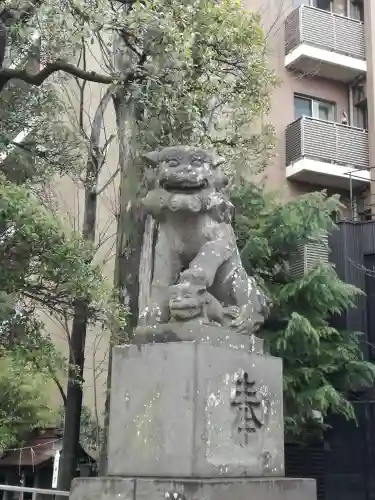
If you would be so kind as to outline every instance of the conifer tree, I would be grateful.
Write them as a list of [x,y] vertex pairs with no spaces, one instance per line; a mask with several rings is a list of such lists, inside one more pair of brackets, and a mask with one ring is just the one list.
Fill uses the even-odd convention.
[[235,228],[243,261],[248,272],[256,275],[266,290],[272,304],[270,315],[259,334],[265,339],[269,352],[284,359],[284,402],[286,433],[289,440],[305,440],[313,436],[320,436],[327,426],[327,415],[340,414],[349,419],[355,419],[353,406],[350,402],[350,391],[373,384],[375,377],[375,367],[363,359],[359,343],[360,333],[340,330],[333,326],[332,317],[353,306],[355,297],[361,292],[354,287],[340,280],[331,263],[318,262],[308,271],[296,276],[292,271],[291,265],[300,245],[311,243],[326,245],[326,236],[334,227],[332,215],[340,209],[338,197],[328,196],[323,192],[313,192],[284,204],[277,200],[274,194],[266,194],[261,187],[250,184],[244,184],[233,192],[232,198],[236,208]]

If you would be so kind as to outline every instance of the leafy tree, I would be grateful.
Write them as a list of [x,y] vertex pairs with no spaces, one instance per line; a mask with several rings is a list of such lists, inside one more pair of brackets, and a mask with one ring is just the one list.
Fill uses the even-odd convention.
[[314,192],[283,204],[275,196],[252,184],[244,184],[233,192],[233,201],[236,207],[235,229],[244,264],[248,271],[257,275],[269,295],[272,304],[270,316],[259,334],[265,338],[269,352],[284,359],[284,393],[285,421],[287,437],[292,440],[305,440],[312,436],[319,436],[327,426],[327,415],[340,414],[349,419],[356,418],[350,399],[350,392],[373,384],[375,377],[375,366],[363,359],[359,341],[361,335],[357,332],[339,330],[333,326],[332,317],[353,306],[359,290],[339,279],[332,264],[319,263],[303,275],[294,277],[291,271],[291,264],[299,246],[309,243],[324,245],[324,236],[335,227],[331,216],[341,208],[337,196],[328,197],[324,192]]
[[6,351],[0,346],[0,455],[5,450],[19,442],[33,429],[47,424],[50,420],[50,412],[46,395],[50,378],[46,376],[45,372],[37,370],[31,362],[26,363],[22,355],[20,356],[17,350]]
[[114,103],[118,123],[121,173],[122,177],[118,253],[119,286],[127,290],[132,321],[128,325],[133,327],[138,321],[138,292],[133,284],[138,282],[134,270],[139,267],[140,249],[144,240],[144,217],[137,201],[145,183],[143,166],[139,161],[139,153],[176,144],[189,144],[212,148],[226,157],[230,172],[248,172],[260,169],[267,163],[273,140],[272,128],[264,120],[269,104],[269,93],[276,80],[268,65],[265,39],[257,13],[244,9],[239,0],[225,0],[218,2],[207,0],[190,0],[179,2],[159,1],[134,2],[131,8],[120,8],[120,17],[116,19],[119,30],[114,42],[116,67],[119,73],[130,75],[132,71],[140,77],[116,93]]
[[[32,37],[39,32],[37,57],[44,66],[39,72],[28,68],[10,68],[4,63],[0,69],[0,84],[3,88],[15,79],[35,87],[43,88],[48,78],[58,72],[83,81],[112,85],[113,93],[121,101],[126,103],[126,120],[130,120],[139,148],[153,148],[186,141],[209,145],[213,144],[224,152],[235,167],[243,169],[253,165],[255,156],[264,164],[268,154],[268,134],[254,133],[251,125],[265,114],[268,108],[270,87],[275,83],[275,76],[268,66],[265,38],[258,14],[243,8],[241,0],[223,0],[217,3],[206,0],[189,0],[178,2],[167,0],[132,0],[128,2],[103,0],[93,3],[82,0],[40,0],[29,2],[27,10],[20,6],[16,14],[5,7],[0,13],[8,35],[7,49],[17,56],[30,45]],[[61,85],[67,80],[63,78],[56,81]],[[102,74],[97,73],[98,61]],[[89,53],[96,55],[89,60]]]
[[[92,452],[96,455],[99,455],[101,443],[103,436],[103,430],[100,424],[95,417],[89,407],[83,405],[81,410],[80,429],[80,442],[83,448],[88,452]],[[58,412],[57,426],[63,433],[65,414],[65,408],[61,407]]]
[[[21,86],[9,81],[0,94],[0,171],[3,175],[0,179],[0,243],[2,258],[0,266],[0,323],[4,326],[2,335],[6,349],[6,356],[12,358],[16,349],[18,360],[22,354],[30,370],[25,373],[25,380],[30,376],[30,387],[33,386],[33,369],[37,374],[40,370],[56,383],[65,406],[68,399],[59,380],[62,372],[69,369],[72,383],[81,390],[81,384],[74,364],[62,359],[53,347],[52,341],[46,337],[44,326],[39,319],[40,309],[57,318],[60,323],[70,324],[78,301],[86,301],[88,321],[106,323],[117,317],[116,307],[111,297],[111,289],[105,284],[100,267],[91,265],[95,250],[91,241],[85,242],[81,235],[69,230],[45,197],[46,187],[62,175],[79,176],[85,163],[84,157],[87,152],[87,145],[67,120],[62,120],[66,107],[56,91],[58,87],[50,87],[46,82],[41,87]],[[26,427],[12,427],[15,432],[13,439],[21,438]],[[7,48],[20,52],[23,45],[11,40]],[[35,419],[30,418],[30,429],[35,426],[31,422],[39,422],[36,404],[30,408],[35,410]],[[15,312],[15,308],[22,311],[22,321]],[[13,384],[8,390],[13,391],[18,387]],[[3,368],[14,366],[8,363]],[[25,401],[29,398],[25,392]],[[25,347],[20,350],[20,343]]]
[[[0,448],[18,442],[32,429],[51,421],[47,406],[47,390],[54,380],[65,403],[67,397],[58,379],[67,368],[67,363],[55,349],[52,341],[47,335],[39,316],[40,308],[51,314],[67,317],[71,316],[75,298],[82,295],[87,295],[92,286],[86,279],[93,279],[97,291],[100,280],[100,274],[84,261],[92,252],[76,234],[69,234],[60,222],[42,204],[39,196],[43,191],[44,183],[53,176],[70,173],[77,169],[78,145],[73,133],[60,118],[64,108],[54,89],[46,84],[39,88],[22,85],[13,81],[2,87],[0,95],[0,252],[2,256],[0,267],[0,331],[2,395],[0,399],[1,427],[4,433]],[[26,58],[21,58],[23,46],[16,43],[16,31],[11,31],[8,38],[8,49],[21,66],[36,54],[26,45]],[[0,16],[6,11],[6,6]]]
[[[108,327],[110,322],[119,318],[118,310],[99,267],[91,264],[95,254],[96,207],[98,194],[98,174],[105,160],[105,153],[99,144],[102,121],[102,102],[99,106],[98,118],[94,118],[91,134],[83,126],[81,118],[77,127],[72,126],[67,105],[60,97],[66,93],[66,79],[58,78],[51,87],[44,77],[51,75],[48,66],[38,82],[23,75],[37,74],[39,62],[48,65],[48,59],[61,56],[60,38],[56,26],[56,14],[63,9],[71,13],[71,8],[65,2],[29,2],[27,6],[20,4],[14,9],[6,5],[0,10],[0,45],[6,42],[6,48],[11,57],[5,60],[0,46],[0,102],[0,170],[6,175],[1,187],[5,194],[2,217],[4,236],[2,243],[7,254],[0,272],[5,293],[4,300],[11,309],[14,302],[22,303],[22,308],[33,309],[27,316],[31,322],[35,319],[36,310],[41,307],[50,315],[57,316],[70,335],[68,368],[69,374],[68,390],[66,395],[56,372],[51,366],[50,375],[57,384],[68,412],[67,422],[71,422],[74,431],[79,425],[86,326],[100,322]],[[69,174],[86,187],[83,235],[68,231],[51,211],[50,200],[45,198],[45,191],[58,175]],[[73,60],[83,42],[79,37],[63,53]],[[73,40],[79,23],[72,22],[70,34]],[[95,72],[86,72],[87,79],[91,79]],[[20,187],[8,181],[25,184]],[[73,440],[72,454],[77,443]],[[43,209],[42,204],[48,205],[49,210]],[[23,135],[21,142],[16,138]],[[82,118],[86,111],[82,108]]]
[[51,411],[48,405],[48,391],[51,387],[54,379],[64,365],[64,359],[59,355],[48,336],[41,334],[41,326],[32,316],[30,312],[15,310],[13,302],[3,293],[1,297],[0,316],[2,320],[0,325],[0,455],[9,447],[21,443],[34,428],[42,427],[52,422]]
[[40,88],[28,86],[24,88],[11,81],[0,93],[0,171],[7,179],[19,184],[28,181],[35,188],[45,182],[53,176],[77,172],[80,166],[78,159],[82,156],[82,147],[74,131],[62,118],[64,111],[64,106],[55,89],[46,83]]
[[100,271],[90,265],[93,249],[82,241],[78,234],[67,233],[61,221],[40,204],[39,200],[25,186],[18,186],[3,179],[0,183],[0,226],[4,228],[1,235],[0,244],[2,258],[0,264],[0,289],[5,293],[45,306],[57,312],[72,310],[75,299],[84,295],[89,297],[90,301],[97,300],[100,286]]
[[68,318],[72,317],[76,301],[83,298],[89,303],[89,321],[107,320],[114,311],[110,299],[110,290],[106,288],[99,268],[91,264],[93,248],[86,244],[78,234],[68,233],[59,220],[39,202],[27,186],[18,186],[2,178],[0,182],[0,225],[3,229],[0,236],[0,250],[2,257],[0,264],[0,313],[1,381],[3,390],[0,399],[1,424],[4,434],[2,446],[22,438],[25,432],[41,424],[46,413],[46,392],[43,387],[55,381],[66,404],[66,397],[59,381],[60,375],[68,368],[68,363],[55,349],[52,341],[44,331],[42,322],[38,318],[38,311],[43,309],[53,315]]

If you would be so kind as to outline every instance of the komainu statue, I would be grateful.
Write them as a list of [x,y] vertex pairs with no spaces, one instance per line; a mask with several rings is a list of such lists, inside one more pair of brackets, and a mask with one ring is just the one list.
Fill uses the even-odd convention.
[[265,297],[256,284],[254,278],[248,276],[242,265],[231,221],[233,213],[233,206],[224,192],[229,180],[219,167],[224,160],[207,151],[192,147],[177,146],[166,148],[159,152],[152,152],[143,157],[155,172],[156,182],[155,188],[149,191],[143,202],[145,209],[157,222],[157,236],[153,259],[153,269],[150,296],[147,306],[141,314],[148,325],[178,321],[187,321],[198,318],[203,322],[228,326],[240,333],[253,333],[263,323],[267,308]]

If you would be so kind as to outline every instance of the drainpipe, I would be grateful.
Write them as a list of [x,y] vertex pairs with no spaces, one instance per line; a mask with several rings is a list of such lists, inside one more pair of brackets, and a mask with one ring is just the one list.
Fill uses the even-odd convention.
[[348,121],[350,126],[353,126],[354,124],[354,119],[353,121],[354,115],[354,111],[353,92],[353,86],[351,85],[349,85],[349,106]]
[[366,82],[368,110],[368,133],[369,143],[371,180],[370,184],[371,202],[370,201],[372,216],[373,218],[375,214],[375,172],[374,168],[375,164],[375,32],[373,28],[375,25],[375,4],[374,0],[368,0],[363,3],[364,7],[365,21],[364,25],[365,33],[366,51],[367,69]]
[[349,186],[350,200],[350,204],[351,218],[353,222],[354,220],[354,209],[353,190],[352,177],[352,173],[350,170],[349,177]]

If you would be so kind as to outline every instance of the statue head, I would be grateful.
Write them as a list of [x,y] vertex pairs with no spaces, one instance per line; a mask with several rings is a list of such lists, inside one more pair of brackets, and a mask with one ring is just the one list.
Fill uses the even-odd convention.
[[166,147],[160,151],[155,151],[142,156],[146,161],[156,172],[156,176],[160,187],[171,193],[195,194],[205,190],[220,190],[228,184],[228,177],[219,169],[220,165],[224,163],[224,159],[215,155],[211,152],[196,147],[182,146]]
[[171,317],[178,321],[191,319],[202,315],[203,308],[207,301],[207,295],[205,286],[195,285],[187,282],[185,283],[181,283],[169,287],[169,305]]

